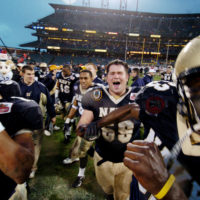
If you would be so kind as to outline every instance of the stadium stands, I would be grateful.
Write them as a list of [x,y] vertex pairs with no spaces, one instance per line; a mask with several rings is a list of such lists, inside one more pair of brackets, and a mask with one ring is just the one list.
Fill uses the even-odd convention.
[[[157,63],[162,60],[170,59],[174,60],[181,49],[189,40],[199,34],[200,26],[200,14],[165,14],[147,13],[97,8],[64,5],[50,4],[54,9],[56,11],[52,14],[32,23],[26,27],[36,31],[33,35],[37,37],[37,41],[20,45],[23,47],[32,47],[38,50],[45,49],[49,52],[59,52],[63,55],[68,56],[67,59],[71,60],[70,55],[75,54],[80,56],[77,61],[76,56],[73,58],[74,62],[86,62],[87,55],[100,55],[100,57],[112,57],[113,53],[117,57],[121,57],[125,58],[125,54],[129,58],[134,57],[136,61],[139,56],[141,64],[145,60],[153,60]],[[65,62],[66,60],[62,55],[54,60],[59,63]],[[45,59],[49,61],[48,55]]]

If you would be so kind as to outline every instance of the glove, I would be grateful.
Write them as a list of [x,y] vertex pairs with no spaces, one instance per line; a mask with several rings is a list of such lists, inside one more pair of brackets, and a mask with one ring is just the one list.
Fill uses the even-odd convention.
[[99,138],[101,133],[100,132],[100,128],[98,128],[97,122],[99,121],[94,121],[96,122],[93,122],[87,125],[84,136],[83,135],[84,139],[85,139],[89,141],[93,141]]

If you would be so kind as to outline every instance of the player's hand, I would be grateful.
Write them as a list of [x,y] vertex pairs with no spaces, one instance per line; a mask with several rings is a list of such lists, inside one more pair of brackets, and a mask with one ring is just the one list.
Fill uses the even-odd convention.
[[86,131],[84,135],[84,139],[88,140],[89,141],[93,141],[99,138],[100,134],[100,129],[98,128],[97,121],[93,122],[90,122],[92,123],[88,124]]
[[98,137],[99,139],[100,133],[100,129],[98,128],[97,121],[95,122],[91,122],[90,124],[84,125],[80,125],[77,131],[77,134],[85,139],[89,141],[93,141],[97,139]]
[[153,194],[157,194],[161,189],[167,180],[169,176],[161,155],[161,154],[155,143],[151,142],[137,140],[132,143],[128,143],[127,145],[127,149],[125,152],[124,163],[133,173],[136,178],[144,188],[148,190],[149,192]]

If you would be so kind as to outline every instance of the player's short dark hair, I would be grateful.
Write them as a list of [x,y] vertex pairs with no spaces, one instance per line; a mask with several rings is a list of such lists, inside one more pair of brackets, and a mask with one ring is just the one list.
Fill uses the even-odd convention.
[[65,64],[64,66],[63,64],[63,70],[65,68],[71,70],[71,66],[69,64]]
[[140,70],[137,68],[133,68],[132,71],[137,72],[135,73],[139,74]]
[[87,70],[82,70],[81,69],[80,74],[83,73],[88,73],[92,79],[92,75],[91,71]]
[[29,65],[24,65],[26,66],[23,66],[22,71],[24,74],[26,70],[34,71],[34,69]]
[[109,71],[111,65],[122,65],[124,68],[127,74],[128,74],[128,70],[129,68],[127,63],[121,60],[117,59],[112,61],[107,65],[106,69],[107,75]]

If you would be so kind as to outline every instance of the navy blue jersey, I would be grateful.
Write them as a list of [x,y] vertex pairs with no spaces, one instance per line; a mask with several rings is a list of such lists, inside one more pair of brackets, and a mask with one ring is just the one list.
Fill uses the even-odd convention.
[[75,83],[78,79],[77,75],[73,73],[72,72],[70,76],[68,76],[64,77],[62,73],[61,71],[57,76],[58,87],[59,93],[59,99],[60,99],[62,103],[69,102],[71,102],[73,95],[73,88]]
[[20,97],[13,97],[8,100],[7,99],[5,103],[4,99],[0,100],[0,120],[4,126],[6,131],[11,137],[15,135],[19,130],[24,129],[38,130],[43,128],[43,119],[40,107],[39,106],[36,102],[32,100],[28,100]]
[[84,95],[94,87],[97,85],[92,85],[86,90],[82,90],[79,83],[79,86],[75,87],[74,86],[74,91],[72,92],[74,92],[72,104],[73,104],[73,103],[76,99],[78,106],[77,104],[78,108],[78,115],[81,116],[83,112],[84,108],[83,110],[82,103],[82,99]]
[[147,75],[144,76],[143,79],[144,84],[147,85],[149,83],[153,81],[153,77],[147,74]]
[[[103,161],[119,162],[123,162],[124,152],[126,149],[126,144],[131,141],[132,141],[135,135],[133,133],[134,125],[134,121],[129,120],[122,122],[113,124],[102,128],[101,130],[102,134],[96,141],[96,150],[103,159]],[[134,102],[135,94],[131,88],[127,89],[127,92],[117,100],[112,96],[108,93],[108,87],[101,86],[103,87],[98,87],[93,89],[84,95],[82,101],[83,109],[89,110],[93,112],[94,117],[94,121],[98,120],[119,107],[124,105],[129,104]]]
[[170,81],[172,81],[172,73],[162,73],[161,76],[161,80]]
[[140,115],[139,117],[142,122],[148,127],[152,128],[162,141],[164,145],[170,149],[172,148],[178,139],[177,131],[176,118],[177,107],[178,99],[178,94],[176,88],[174,84],[169,82],[163,81],[157,82],[159,81],[155,81],[150,83],[149,83],[146,87],[142,89],[136,99],[137,104],[139,104],[140,108]]
[[16,69],[11,71],[13,72],[13,75],[12,80],[17,81],[15,82],[19,82],[21,79],[22,78],[19,71]]
[[133,84],[132,82],[131,87],[143,87],[145,85],[143,79],[138,77],[137,75],[134,79],[133,77]]
[[106,84],[103,80],[98,77],[96,77],[93,79],[93,83],[106,85]]
[[[167,147],[170,151],[179,139],[177,125],[177,108],[179,96],[178,95],[177,90],[173,83],[168,81],[155,81],[150,83],[144,88],[140,92],[136,99],[137,104],[139,104],[140,108],[140,112],[139,117],[143,124],[150,128],[155,132],[155,136],[158,136],[161,142],[159,148]],[[178,157],[178,161],[180,162],[193,178],[195,180],[200,184],[200,170],[197,169],[196,166],[200,166],[200,157],[197,157],[184,155],[182,151],[181,151]]]
[[51,99],[50,96],[48,89],[43,84],[38,81],[34,81],[34,83],[29,86],[24,83],[23,80],[19,82],[22,97],[25,97],[23,98],[34,100],[39,104],[41,100],[41,94],[44,94],[46,96],[46,100],[45,105],[46,103],[47,112],[51,118],[52,118],[56,116],[55,109]]
[[48,74],[48,73],[47,69],[46,71],[42,71],[41,69],[35,72],[35,74],[36,80],[39,81],[43,83],[44,80],[46,75]]
[[[20,130],[25,129],[34,130],[38,130],[43,128],[43,119],[42,114],[40,108],[37,103],[31,100],[27,100],[23,98],[17,97],[13,97],[8,100],[4,101],[4,99],[0,100],[0,120],[8,134],[12,137],[16,134],[19,133]],[[16,184],[12,179],[5,175],[0,171],[0,186],[1,190],[0,195],[0,199],[5,200],[7,200],[12,194],[16,185]]]
[[54,88],[56,83],[56,79],[51,78],[54,76],[52,72],[51,72],[47,74],[44,78],[43,84],[46,86],[49,92]]

